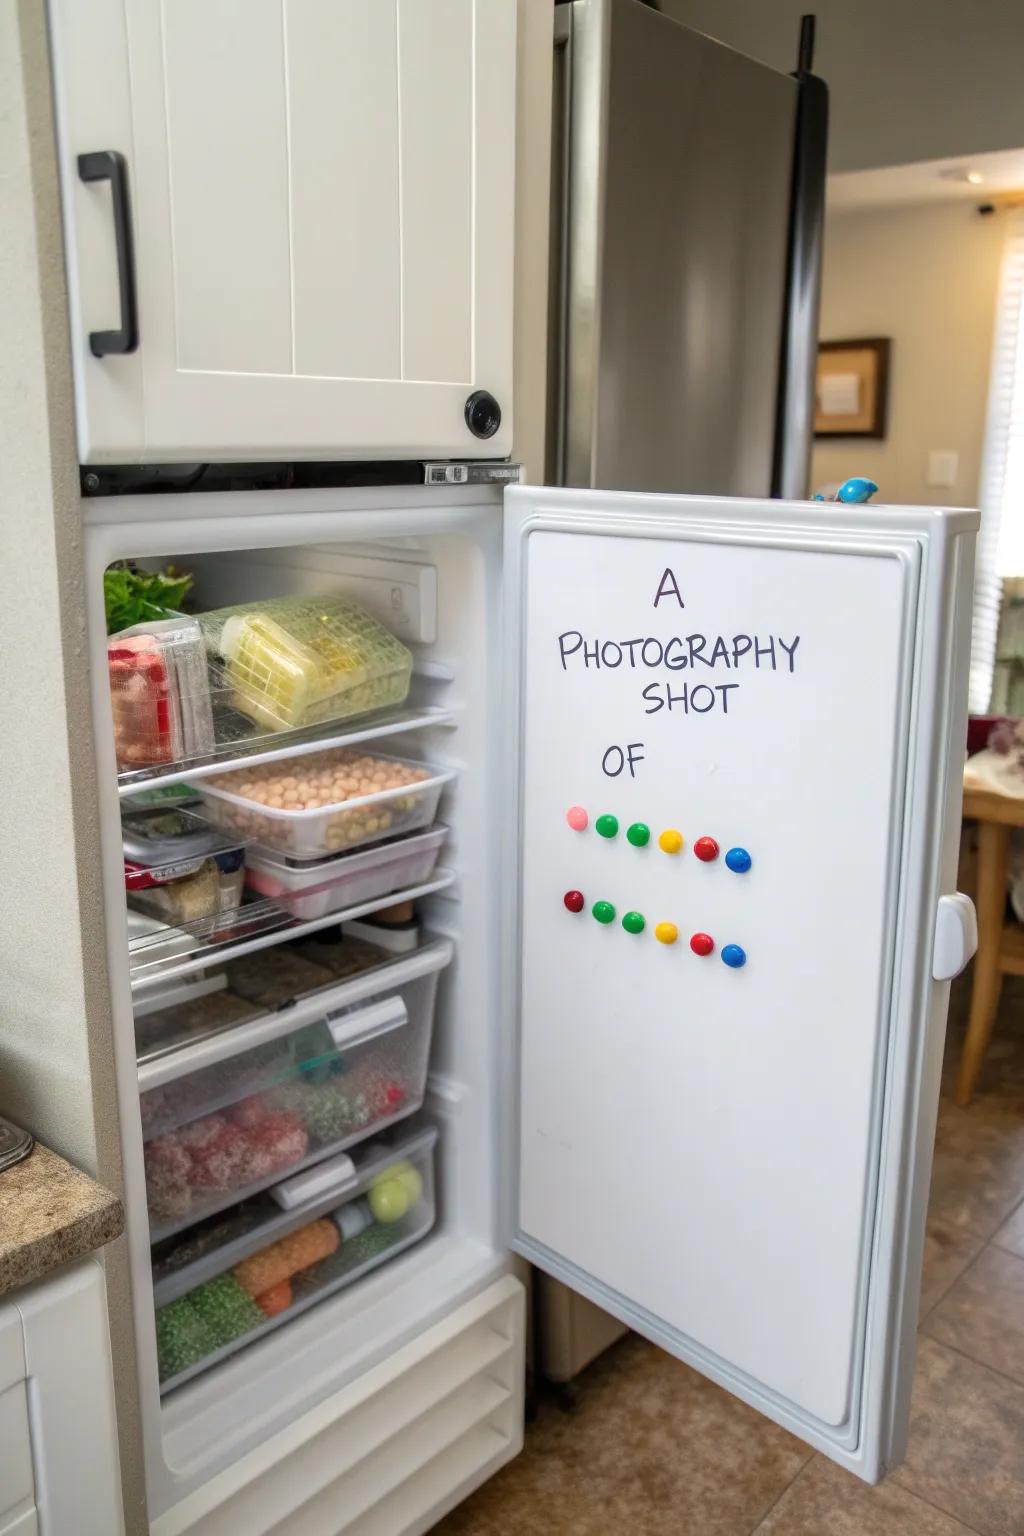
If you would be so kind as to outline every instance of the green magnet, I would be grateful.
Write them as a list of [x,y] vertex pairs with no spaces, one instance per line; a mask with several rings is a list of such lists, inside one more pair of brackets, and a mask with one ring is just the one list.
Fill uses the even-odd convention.
[[609,924],[615,919],[615,907],[609,902],[601,900],[595,903],[592,908],[592,914],[597,921],[603,924]]
[[636,911],[629,911],[624,916],[622,920],[622,925],[625,930],[632,934],[639,934],[645,929],[645,920],[642,914]]
[[638,848],[646,846],[650,839],[651,834],[649,826],[641,822],[635,822],[627,828],[626,836],[629,843]]
[[595,823],[595,828],[599,835],[606,838],[612,838],[616,836],[619,828],[619,823],[616,816],[607,813],[598,817]]

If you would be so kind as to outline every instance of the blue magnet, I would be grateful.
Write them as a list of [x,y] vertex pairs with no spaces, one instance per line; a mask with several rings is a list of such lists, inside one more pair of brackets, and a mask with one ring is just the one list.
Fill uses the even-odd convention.
[[724,963],[731,968],[740,968],[744,966],[747,958],[745,950],[741,946],[734,944],[728,944],[721,949],[721,958]]
[[745,848],[735,847],[728,850],[725,856],[725,863],[731,871],[741,874],[749,871],[752,864],[752,857]]

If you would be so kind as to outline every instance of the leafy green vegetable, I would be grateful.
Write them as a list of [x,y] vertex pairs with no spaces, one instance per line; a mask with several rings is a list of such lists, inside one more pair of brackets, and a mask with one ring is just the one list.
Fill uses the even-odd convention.
[[104,574],[104,590],[107,633],[114,634],[141,622],[166,618],[178,611],[193,582],[192,574],[176,572],[170,565],[163,573],[139,570],[126,565],[110,567]]

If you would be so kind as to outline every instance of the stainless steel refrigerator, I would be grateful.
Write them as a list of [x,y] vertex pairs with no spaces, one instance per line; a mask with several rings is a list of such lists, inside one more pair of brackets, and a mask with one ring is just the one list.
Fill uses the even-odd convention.
[[813,19],[805,18],[794,75],[781,74],[677,23],[667,12],[636,0],[576,0],[556,10],[552,367],[548,478],[572,486],[756,496],[805,496],[811,434],[828,93],[811,71]]
[[[783,75],[681,24],[663,10],[636,0],[573,0],[556,8],[555,38],[551,330],[546,479],[569,486],[729,495],[804,497],[809,488],[827,129],[827,87],[812,72],[814,18],[804,17],[793,75]],[[538,1275],[536,1316],[539,1367],[551,1382],[568,1382],[624,1330],[619,1322],[547,1275]]]

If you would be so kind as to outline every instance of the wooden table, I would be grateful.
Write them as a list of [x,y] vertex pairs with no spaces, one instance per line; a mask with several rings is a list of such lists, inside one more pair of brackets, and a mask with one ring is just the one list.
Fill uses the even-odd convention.
[[1024,798],[964,786],[963,817],[979,822],[979,834],[976,901],[979,936],[975,960],[969,1019],[956,1082],[955,1099],[960,1106],[968,1106],[981,1071],[997,1013],[1003,974],[1024,975],[1024,926],[1006,921],[1007,879],[1011,835],[1015,827],[1024,827]]

